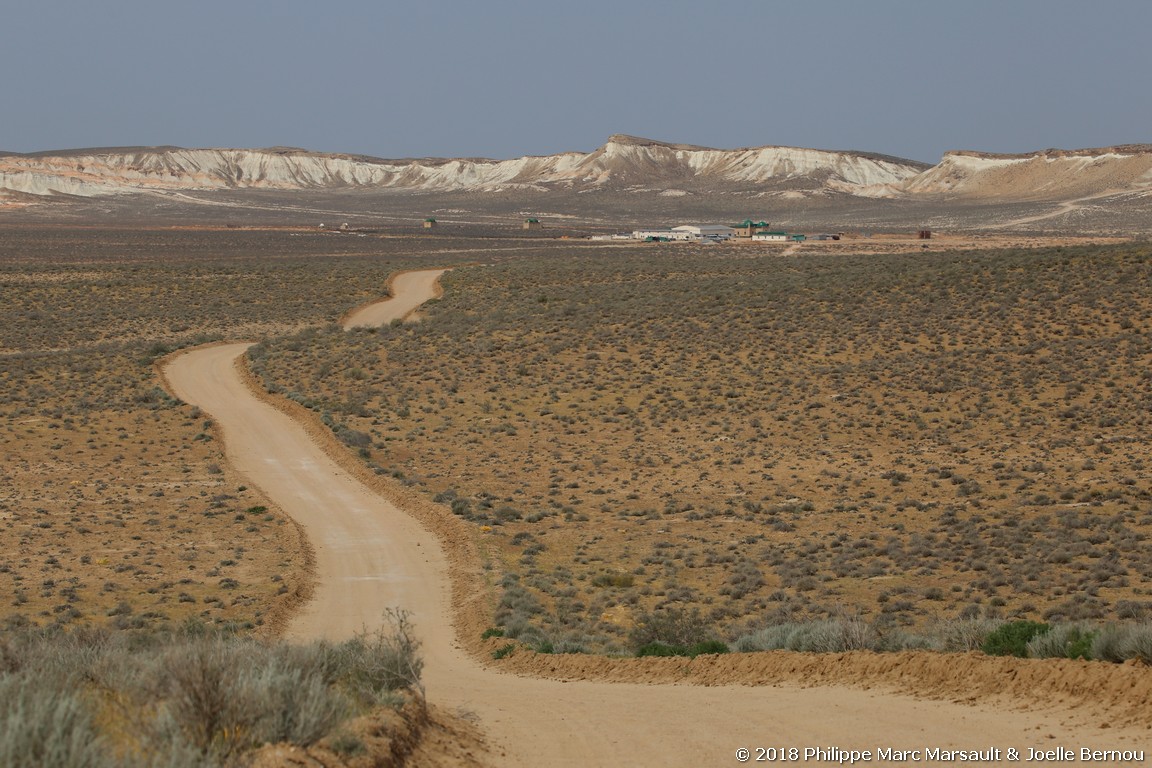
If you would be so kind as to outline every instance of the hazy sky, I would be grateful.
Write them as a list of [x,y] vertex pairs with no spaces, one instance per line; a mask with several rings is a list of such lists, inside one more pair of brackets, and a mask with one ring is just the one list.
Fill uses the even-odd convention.
[[79,147],[170,144],[191,147],[262,147],[282,145],[389,157],[434,156],[510,157],[596,148],[613,132],[722,148],[767,145],[866,150],[934,162],[948,149],[1010,152],[1152,142],[1152,0],[666,0],[584,0],[520,2],[513,0],[196,0],[0,0],[0,150],[22,152]]

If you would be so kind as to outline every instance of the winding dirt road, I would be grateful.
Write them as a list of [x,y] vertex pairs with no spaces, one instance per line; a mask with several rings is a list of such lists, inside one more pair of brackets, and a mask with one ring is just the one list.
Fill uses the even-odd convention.
[[[767,747],[875,750],[879,748],[1015,749],[1068,747],[1133,748],[1148,734],[1072,726],[1060,711],[1023,712],[914,698],[873,689],[664,685],[559,681],[513,676],[482,665],[460,647],[454,635],[447,559],[434,535],[340,467],[297,421],[253,395],[235,364],[249,345],[241,343],[195,349],[170,361],[164,373],[175,394],[212,415],[222,431],[229,462],[304,527],[315,549],[318,581],[314,598],[293,620],[288,634],[297,638],[343,638],[378,623],[385,608],[398,607],[409,610],[424,644],[426,694],[437,706],[459,707],[475,713],[493,745],[496,764],[503,766],[690,766],[737,765],[737,748]],[[434,292],[438,269],[393,282],[394,300],[374,309],[373,324],[406,317]],[[1000,765],[1002,760],[966,762],[968,765]],[[356,314],[346,322],[368,322]]]

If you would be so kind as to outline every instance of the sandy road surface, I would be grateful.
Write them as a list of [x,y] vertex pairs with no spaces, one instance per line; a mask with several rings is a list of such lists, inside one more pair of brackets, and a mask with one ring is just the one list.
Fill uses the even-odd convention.
[[[318,579],[315,597],[292,622],[289,633],[296,638],[345,637],[364,627],[375,627],[384,609],[397,606],[410,610],[425,647],[427,696],[439,706],[460,706],[475,713],[492,741],[499,766],[737,766],[736,748],[778,747],[859,749],[896,748],[1008,749],[1086,747],[1109,749],[1141,747],[1149,741],[1148,733],[1070,726],[1059,712],[1022,712],[918,699],[871,689],[664,685],[567,682],[519,677],[484,667],[457,646],[453,632],[447,563],[436,538],[403,512],[340,469],[292,418],[261,401],[248,390],[234,363],[249,345],[241,343],[197,349],[174,359],[164,372],[176,395],[213,415],[222,430],[228,458],[237,469],[305,527],[316,551]],[[384,309],[380,322],[407,315],[433,288],[434,278],[394,282],[394,295],[416,285],[423,292]],[[965,764],[1006,764],[1003,760]]]
[[439,269],[397,273],[390,282],[392,298],[386,301],[374,302],[350,312],[342,321],[342,326],[345,330],[367,326],[377,327],[388,323],[395,319],[402,319],[407,317],[430,299],[439,296],[439,278],[447,270]]

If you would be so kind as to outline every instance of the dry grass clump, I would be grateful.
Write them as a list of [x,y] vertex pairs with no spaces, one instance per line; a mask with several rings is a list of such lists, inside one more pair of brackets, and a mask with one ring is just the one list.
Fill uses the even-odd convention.
[[1142,330],[1152,321],[1149,250],[1144,245],[957,253],[767,257],[746,250],[692,247],[592,249],[558,244],[445,275],[445,295],[420,324],[344,334],[330,327],[270,342],[253,350],[253,363],[270,387],[315,409],[377,470],[426,489],[485,536],[497,578],[509,573],[498,621],[541,646],[618,648],[639,615],[671,607],[694,607],[731,637],[768,625],[857,615],[887,631],[956,618],[1031,618],[1065,622],[1125,619],[1148,610],[1150,458],[1146,441],[1152,347]]

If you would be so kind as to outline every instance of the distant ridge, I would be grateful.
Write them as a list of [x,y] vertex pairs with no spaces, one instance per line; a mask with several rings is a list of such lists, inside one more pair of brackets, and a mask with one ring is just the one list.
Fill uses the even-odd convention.
[[947,153],[936,166],[879,153],[772,146],[719,149],[616,134],[590,153],[572,152],[498,160],[479,158],[421,158],[385,159],[362,155],[317,152],[282,146],[259,149],[187,149],[173,146],[88,148],[24,153],[0,152],[0,191],[43,198],[62,195],[88,197],[185,190],[250,189],[297,190],[376,189],[415,194],[454,192],[588,192],[607,191],[668,196],[730,194],[798,200],[815,197],[916,198],[927,196],[1032,200],[1059,200],[1115,192],[1144,192],[1152,188],[1152,144],[1134,144],[1095,149],[1048,149],[1026,154],[1005,155],[959,150]]

